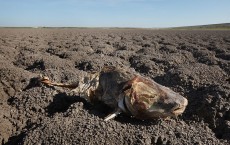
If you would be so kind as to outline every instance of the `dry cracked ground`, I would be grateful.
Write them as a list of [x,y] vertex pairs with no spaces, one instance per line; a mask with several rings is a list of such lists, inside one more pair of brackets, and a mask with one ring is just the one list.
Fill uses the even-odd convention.
[[[230,144],[230,31],[213,31],[161,30],[135,29],[44,29],[24,29],[0,28],[0,35],[0,143],[8,145],[15,144]],[[92,71],[99,71],[104,65],[123,66],[134,69],[143,75],[151,78],[161,84],[167,86],[183,95],[189,100],[189,104],[184,114],[175,119],[163,120],[138,120],[122,114],[114,120],[108,122],[102,121],[110,109],[101,103],[92,105],[74,95],[69,90],[47,87],[38,84],[34,78],[41,74],[48,75],[52,80],[68,83],[78,81],[81,73]]]

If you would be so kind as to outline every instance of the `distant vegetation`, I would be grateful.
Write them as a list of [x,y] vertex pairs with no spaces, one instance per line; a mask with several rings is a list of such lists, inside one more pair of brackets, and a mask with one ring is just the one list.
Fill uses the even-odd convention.
[[214,30],[223,30],[221,29],[226,30],[230,30],[230,23],[224,23],[220,24],[214,24],[204,25],[192,26],[178,27],[174,27],[169,29],[187,29],[185,30],[190,29],[205,29],[209,30],[207,29]]

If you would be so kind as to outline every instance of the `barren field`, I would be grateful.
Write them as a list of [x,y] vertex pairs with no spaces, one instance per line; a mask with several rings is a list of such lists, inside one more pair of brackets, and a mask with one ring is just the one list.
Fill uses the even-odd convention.
[[[0,143],[9,145],[16,144],[230,144],[230,31],[207,31],[201,30],[197,31],[175,30],[121,29],[44,29],[20,29],[0,28],[0,35]],[[48,87],[37,84],[34,78],[42,74],[49,76],[51,80],[68,83],[78,81],[81,73],[92,71],[99,71],[104,65],[123,66],[134,69],[143,75],[151,78],[157,82],[168,87],[186,97],[189,102],[184,115],[167,120],[138,120],[125,115],[120,115],[113,120],[106,122],[102,120],[109,112],[109,108],[102,104],[91,105],[66,89]]]

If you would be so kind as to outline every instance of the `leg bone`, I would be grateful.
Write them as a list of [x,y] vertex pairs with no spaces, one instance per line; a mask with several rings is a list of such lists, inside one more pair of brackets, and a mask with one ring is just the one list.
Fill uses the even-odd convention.
[[41,77],[40,80],[40,82],[46,85],[51,86],[56,86],[63,87],[71,89],[73,89],[77,87],[78,87],[78,83],[68,84],[61,83],[51,82],[48,77]]

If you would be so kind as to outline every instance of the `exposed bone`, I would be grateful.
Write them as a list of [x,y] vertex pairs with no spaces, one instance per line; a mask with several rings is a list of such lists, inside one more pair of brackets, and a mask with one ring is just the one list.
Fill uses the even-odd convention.
[[78,87],[78,83],[68,84],[61,83],[51,82],[48,77],[44,77],[40,79],[41,82],[49,86],[56,86],[63,87],[71,89],[73,89],[77,87]]
[[105,117],[104,121],[107,121],[114,118],[119,114],[123,111],[122,110],[118,108],[115,112],[111,114],[106,117]]

